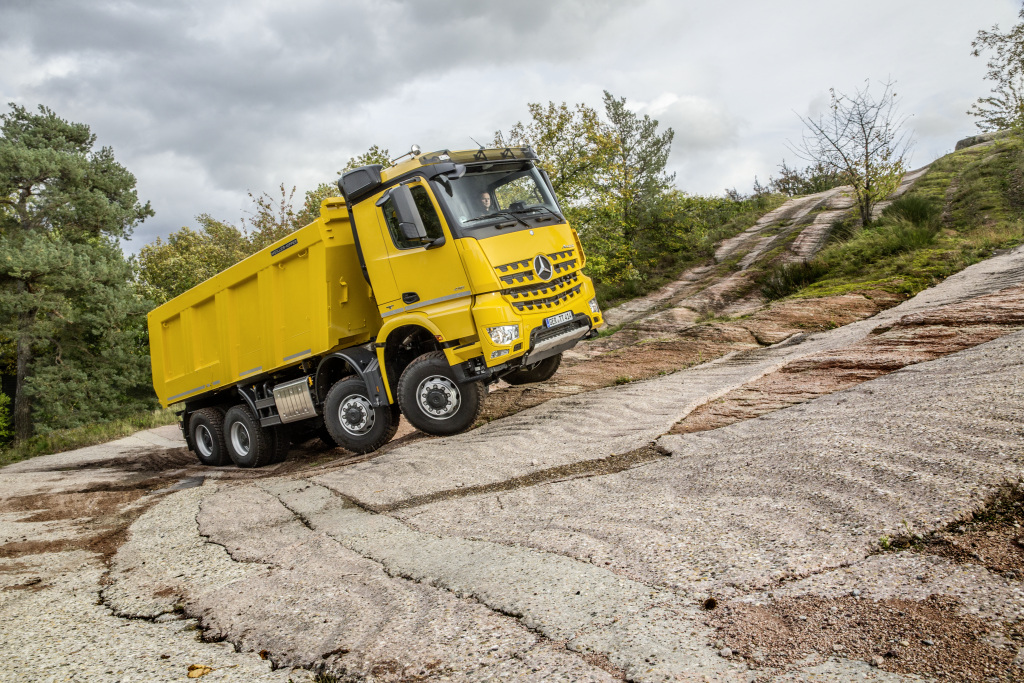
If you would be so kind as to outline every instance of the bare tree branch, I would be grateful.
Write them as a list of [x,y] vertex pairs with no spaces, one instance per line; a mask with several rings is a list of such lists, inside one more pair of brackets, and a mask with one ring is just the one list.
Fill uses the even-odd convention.
[[899,112],[899,103],[892,80],[885,83],[880,97],[876,100],[870,93],[870,82],[866,81],[864,87],[849,95],[830,89],[830,106],[827,114],[821,114],[816,118],[798,116],[806,128],[799,145],[791,145],[791,149],[807,162],[837,169],[853,187],[862,224],[870,223],[873,206],[896,189],[905,171],[905,159],[913,142],[904,127],[907,117]]

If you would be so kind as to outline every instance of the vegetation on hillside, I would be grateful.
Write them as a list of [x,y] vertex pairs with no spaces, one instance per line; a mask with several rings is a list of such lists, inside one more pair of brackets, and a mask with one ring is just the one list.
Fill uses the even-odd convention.
[[813,297],[876,289],[912,295],[989,256],[998,250],[1024,243],[1024,140],[1012,135],[991,146],[967,148],[937,160],[908,193],[888,206],[879,218],[865,228],[850,220],[835,227],[832,242],[811,262],[769,266],[758,278],[763,292],[769,300],[788,296]]

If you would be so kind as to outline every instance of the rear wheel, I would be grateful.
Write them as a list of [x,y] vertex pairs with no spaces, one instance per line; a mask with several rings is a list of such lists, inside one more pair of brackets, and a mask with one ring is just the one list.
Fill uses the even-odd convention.
[[405,369],[398,383],[398,401],[402,412],[412,425],[421,431],[434,435],[450,435],[464,431],[471,427],[481,412],[485,393],[483,385],[480,381],[459,383],[443,352],[435,351],[420,356]]
[[201,464],[208,466],[221,466],[227,464],[229,458],[227,453],[223,430],[224,413],[216,408],[203,408],[192,414],[189,420],[189,426],[191,441],[194,446],[194,451]]
[[514,385],[542,382],[551,378],[559,368],[562,354],[560,353],[551,357],[512,372],[501,378],[509,384]]
[[278,435],[274,430],[262,427],[247,406],[237,405],[228,410],[224,419],[224,433],[228,454],[235,465],[241,468],[252,468],[261,467],[277,462],[278,452]]
[[376,450],[392,439],[399,425],[394,410],[389,405],[373,407],[364,382],[357,377],[348,377],[339,381],[332,386],[327,395],[324,406],[324,422],[329,435],[337,445],[355,453],[368,453]]

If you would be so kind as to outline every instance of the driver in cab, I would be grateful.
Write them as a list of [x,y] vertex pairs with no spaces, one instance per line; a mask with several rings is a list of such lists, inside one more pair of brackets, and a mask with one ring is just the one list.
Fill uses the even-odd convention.
[[490,194],[487,190],[480,193],[480,199],[481,211],[480,215],[485,215],[491,212],[493,205],[492,199]]

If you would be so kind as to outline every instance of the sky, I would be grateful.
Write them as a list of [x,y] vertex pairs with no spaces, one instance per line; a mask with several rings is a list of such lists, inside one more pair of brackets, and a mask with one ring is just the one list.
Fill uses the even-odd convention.
[[417,143],[423,150],[472,148],[528,117],[527,102],[585,103],[600,110],[605,89],[676,132],[668,167],[680,189],[693,194],[721,195],[727,187],[749,192],[755,177],[765,183],[782,161],[802,166],[791,147],[801,139],[801,116],[813,116],[827,106],[830,87],[844,93],[893,81],[914,142],[909,165],[917,168],[952,150],[957,140],[978,132],[966,109],[989,90],[983,59],[972,57],[970,43],[979,29],[1017,24],[1021,0],[861,0],[857,3],[808,0],[707,2],[703,0],[421,0],[293,0],[289,2],[1,0],[0,5],[0,100],[34,108],[42,103],[65,119],[90,124],[99,145],[113,147],[116,158],[136,176],[140,198],[151,202],[156,215],[139,226],[124,248],[129,253],[188,224],[201,212],[235,224],[252,208],[248,194],[296,186],[298,197],[321,182],[332,181],[348,160],[376,143],[398,156]]

